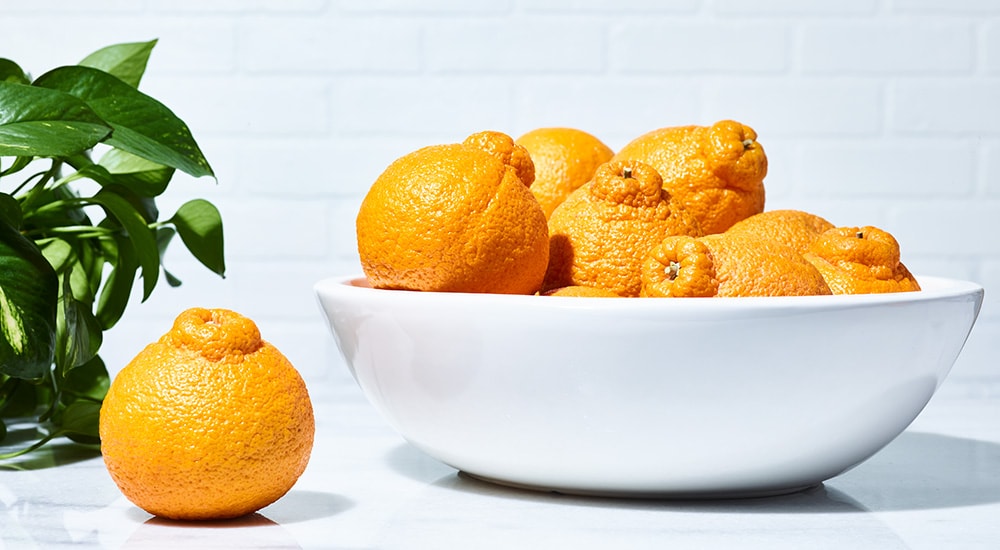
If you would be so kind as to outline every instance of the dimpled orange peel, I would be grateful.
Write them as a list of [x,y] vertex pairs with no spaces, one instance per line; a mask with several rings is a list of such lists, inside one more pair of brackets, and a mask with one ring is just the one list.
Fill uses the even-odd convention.
[[247,515],[269,505],[287,493],[306,468],[312,448],[315,429],[312,405],[304,382],[289,360],[262,338],[256,325],[250,319],[229,310],[194,308],[181,312],[168,332],[144,349],[114,377],[100,411],[101,451],[110,476],[129,500],[153,515],[174,519],[200,520],[232,518]]
[[736,222],[764,211],[765,195],[763,181],[767,172],[767,157],[752,128],[733,120],[722,120],[710,126],[685,126],[661,128],[640,136],[627,144],[614,156],[614,160],[634,159],[644,162],[654,167],[662,175],[664,188],[673,195],[698,222],[704,234],[722,233]]
[[498,132],[480,132],[471,136],[463,143],[424,147],[394,161],[375,181],[362,202],[356,221],[358,249],[363,269],[370,285],[376,288],[430,291],[533,294],[540,288],[548,260],[548,232],[544,213],[528,187],[534,178],[534,169],[529,154],[505,134]]
[[858,294],[914,291],[921,290],[918,282],[900,260],[900,248],[898,242],[890,233],[872,226],[858,227],[837,227],[824,232],[811,245],[804,257],[821,272],[834,294]]
[[698,225],[662,187],[662,180],[654,168],[640,161],[615,161],[599,167],[592,182],[578,189],[554,210],[549,220],[550,254],[543,290],[569,286],[588,286],[602,288],[626,297],[639,295],[641,263],[648,250],[670,235],[701,235]]
[[668,237],[650,251],[642,264],[642,297],[732,297],[829,295],[831,292],[819,271],[792,248],[775,241],[754,236],[718,234],[697,238],[681,236]]
[[799,210],[786,209],[766,211],[746,218],[736,223],[725,232],[732,234],[738,233],[776,240],[791,247],[800,253],[805,253],[813,241],[825,231],[834,227],[832,223],[817,215]]
[[545,296],[568,297],[618,297],[618,294],[602,288],[574,285],[552,289],[542,294]]
[[592,134],[575,128],[549,127],[534,129],[517,138],[516,143],[522,146],[528,151],[535,166],[535,181],[530,188],[548,218],[559,203],[563,201],[570,193],[592,179],[598,166],[610,160],[614,153],[609,147]]

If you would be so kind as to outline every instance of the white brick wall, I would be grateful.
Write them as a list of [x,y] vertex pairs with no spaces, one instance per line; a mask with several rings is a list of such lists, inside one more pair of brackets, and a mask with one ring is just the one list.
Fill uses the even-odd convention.
[[165,329],[178,310],[193,304],[233,307],[255,317],[264,332],[312,379],[347,376],[321,321],[310,285],[325,276],[358,271],[353,231],[354,214],[367,186],[396,157],[426,144],[456,141],[476,130],[497,129],[516,135],[535,127],[566,124],[593,132],[615,148],[653,127],[735,118],[754,126],[769,154],[768,207],[809,209],[839,224],[876,224],[894,233],[903,245],[904,259],[915,272],[973,279],[987,286],[987,305],[949,384],[971,394],[1000,393],[1000,279],[1000,3],[993,0],[525,0],[159,0],[39,1],[0,0],[0,56],[12,58],[34,73],[73,62],[105,44],[160,38],[142,88],[165,102],[189,123],[218,173],[218,181],[180,179],[161,205],[166,212],[195,195],[211,199],[222,209],[227,231],[229,276],[224,281],[212,276],[177,247],[167,259],[169,268],[186,282],[180,289],[161,288],[148,303],[134,306],[106,341],[105,354],[114,370]]

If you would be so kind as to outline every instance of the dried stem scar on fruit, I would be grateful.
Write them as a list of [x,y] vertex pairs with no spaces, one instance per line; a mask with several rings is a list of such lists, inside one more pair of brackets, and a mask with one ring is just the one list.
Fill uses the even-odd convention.
[[648,250],[669,235],[700,235],[701,231],[695,221],[673,197],[662,188],[662,180],[656,170],[642,162],[629,160],[607,163],[598,168],[593,181],[578,189],[554,210],[549,220],[550,254],[543,290],[579,285],[605,289],[622,296],[638,296],[641,287],[640,274],[641,263]]
[[890,233],[872,226],[859,227],[843,227],[833,228],[821,234],[810,246],[804,257],[821,272],[834,294],[857,294],[914,291],[921,289],[918,282],[900,260],[900,248],[898,242]]
[[738,234],[732,235],[724,233],[697,238],[685,237],[668,237],[652,250],[643,262],[641,295],[649,297],[730,297],[816,295],[830,294],[830,290],[819,272],[792,248],[772,240]]
[[697,221],[704,234],[721,233],[738,221],[763,211],[765,198],[763,181],[767,172],[767,158],[754,129],[735,121],[725,119],[710,126],[682,126],[661,128],[640,136],[624,146],[612,160],[637,160],[653,166],[663,178],[663,187],[674,196]]

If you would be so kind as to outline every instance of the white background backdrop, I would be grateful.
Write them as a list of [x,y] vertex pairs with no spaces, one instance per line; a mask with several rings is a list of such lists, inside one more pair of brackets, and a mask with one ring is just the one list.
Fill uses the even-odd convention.
[[112,43],[159,39],[140,89],[163,101],[188,123],[217,173],[217,181],[179,177],[159,203],[165,216],[189,198],[205,197],[221,208],[226,230],[228,274],[222,281],[197,264],[177,243],[165,261],[186,284],[177,290],[163,285],[146,304],[133,304],[124,320],[107,335],[102,353],[113,372],[167,329],[177,312],[188,306],[229,307],[256,319],[264,335],[286,353],[310,381],[347,380],[347,373],[318,311],[311,285],[323,277],[358,272],[353,219],[364,192],[390,161],[423,145],[459,141],[475,130],[494,129],[516,136],[535,127],[559,125],[585,129],[616,149],[636,135],[658,127],[736,119],[755,128],[770,159],[766,208],[797,208],[818,213],[838,225],[875,225],[892,232],[902,244],[904,262],[916,273],[971,279],[986,286],[988,301],[947,387],[979,397],[1000,395],[1000,253],[1000,2],[989,0],[424,0],[417,2],[385,0],[0,0],[0,57],[11,58],[35,76]]

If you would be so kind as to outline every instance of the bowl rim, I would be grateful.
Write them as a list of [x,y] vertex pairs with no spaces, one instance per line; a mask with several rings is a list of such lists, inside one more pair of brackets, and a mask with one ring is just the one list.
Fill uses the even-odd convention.
[[638,299],[626,297],[543,297],[536,295],[524,295],[427,291],[389,290],[373,288],[359,283],[366,280],[365,274],[356,274],[326,277],[314,283],[314,292],[321,298],[335,298],[371,301],[389,301],[393,303],[458,304],[469,306],[510,305],[556,309],[575,308],[640,311],[645,309],[668,310],[755,310],[799,308],[814,309],[849,307],[864,307],[955,298],[979,294],[980,303],[985,289],[980,284],[969,280],[915,274],[922,290],[907,292],[846,295],[753,297],[725,297],[670,299]]

